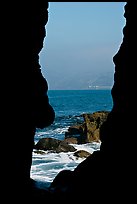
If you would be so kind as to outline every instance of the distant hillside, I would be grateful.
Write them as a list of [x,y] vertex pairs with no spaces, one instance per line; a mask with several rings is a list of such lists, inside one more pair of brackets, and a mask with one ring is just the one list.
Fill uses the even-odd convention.
[[108,74],[101,75],[97,77],[94,81],[90,82],[89,83],[89,88],[111,88],[113,84],[113,74],[111,73],[106,73]]
[[60,90],[64,89],[67,90],[74,90],[95,89],[109,89],[112,87],[113,83],[113,73],[111,72],[107,72],[102,74],[94,75],[93,74],[88,72],[83,74],[75,72],[71,75],[71,77],[67,77],[69,76],[65,75],[61,77],[58,75],[57,75],[55,80],[53,77],[49,83],[50,85],[50,89],[57,90],[57,89]]

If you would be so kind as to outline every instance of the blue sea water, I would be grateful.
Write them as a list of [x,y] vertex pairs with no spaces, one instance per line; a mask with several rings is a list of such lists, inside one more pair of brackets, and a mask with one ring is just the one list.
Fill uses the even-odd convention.
[[[36,130],[35,139],[36,144],[40,138],[50,137],[63,140],[66,132],[70,126],[83,122],[83,118],[80,114],[87,113],[92,113],[98,111],[106,110],[107,111],[111,111],[113,103],[110,89],[104,90],[100,90],[49,90],[48,93],[50,103],[54,109],[55,113],[55,119],[52,125],[46,128]],[[43,154],[37,154],[34,149],[33,158],[31,172],[31,177],[39,182],[45,182],[48,186],[59,172],[64,169],[68,169],[73,170],[78,164],[84,160],[83,158],[77,159],[74,157],[72,152],[64,153],[55,153],[43,152]],[[100,148],[100,143],[89,143],[91,144],[74,145],[77,150],[83,149],[92,153]]]

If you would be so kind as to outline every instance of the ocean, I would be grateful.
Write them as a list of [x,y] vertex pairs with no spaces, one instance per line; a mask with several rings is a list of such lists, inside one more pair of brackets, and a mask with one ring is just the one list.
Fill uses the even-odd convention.
[[[39,141],[40,138],[45,138],[50,137],[58,139],[63,140],[65,136],[65,132],[67,131],[70,126],[78,124],[83,122],[83,117],[81,117],[81,114],[86,113],[92,113],[98,111],[111,111],[112,107],[112,102],[111,89],[103,90],[96,89],[98,90],[49,90],[48,93],[50,103],[54,109],[55,113],[55,119],[53,123],[49,127],[41,129],[36,129],[34,140],[35,144]],[[32,157],[31,178],[33,179],[41,185],[44,183],[45,187],[48,187],[58,173],[62,170],[66,169],[73,170],[78,164],[84,160],[84,158],[80,158],[78,159],[74,157],[73,152],[61,153],[51,153],[47,151],[41,153],[37,153],[34,148]],[[85,150],[91,153],[94,151],[99,150],[100,146],[100,143],[93,142],[93,143],[84,144],[80,145],[72,144],[78,150]]]

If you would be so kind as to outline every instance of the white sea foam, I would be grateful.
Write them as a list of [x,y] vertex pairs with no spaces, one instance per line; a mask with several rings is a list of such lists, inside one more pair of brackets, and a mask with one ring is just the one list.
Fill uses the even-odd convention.
[[[47,151],[43,151],[43,153],[42,154],[38,153],[34,150],[33,155],[33,159],[31,171],[31,177],[37,181],[44,182],[45,182],[49,185],[50,182],[52,182],[56,175],[61,171],[65,169],[70,170],[74,170],[77,166],[78,164],[82,162],[85,158],[77,158],[74,156],[74,152],[70,152],[64,153],[66,152],[56,153],[51,153]],[[75,144],[71,144],[78,150],[84,150],[90,152],[88,153],[92,153],[100,148],[100,143],[88,143],[86,144],[79,145]]]
[[[65,133],[68,129],[68,127],[59,127],[61,128],[57,128],[53,130],[54,129],[50,129],[45,131],[40,131],[36,133],[36,136],[40,137],[45,135],[48,136],[46,135],[52,135],[57,133],[60,134]],[[51,134],[51,133],[52,133],[53,134]]]
[[40,140],[38,139],[45,138],[49,138],[50,137],[63,140],[64,138],[65,132],[67,132],[69,126],[65,126],[67,127],[60,127],[53,129],[46,130],[44,131],[45,130],[42,131],[38,130],[40,131],[36,132],[35,137],[35,143],[36,143]]

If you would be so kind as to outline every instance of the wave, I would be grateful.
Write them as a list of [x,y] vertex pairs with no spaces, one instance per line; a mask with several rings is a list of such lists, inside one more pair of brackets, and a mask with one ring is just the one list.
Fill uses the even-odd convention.
[[[35,149],[33,152],[33,159],[31,171],[31,177],[37,181],[40,182],[44,182],[46,186],[50,184],[58,173],[63,170],[74,170],[77,166],[77,165],[83,161],[84,161],[85,158],[79,158],[75,157],[73,152],[66,152],[68,153],[63,152],[59,153],[55,153],[47,151],[42,151],[42,153],[36,153]],[[100,149],[100,143],[92,142],[94,143],[81,144],[83,145],[71,144],[78,150],[84,150],[89,152],[92,153],[95,151]]]

